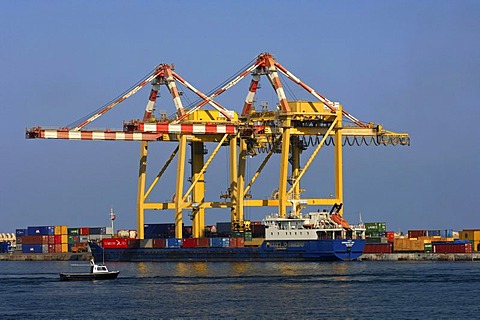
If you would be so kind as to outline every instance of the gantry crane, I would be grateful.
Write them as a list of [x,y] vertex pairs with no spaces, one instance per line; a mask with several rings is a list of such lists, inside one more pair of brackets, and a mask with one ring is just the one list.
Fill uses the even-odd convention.
[[[175,210],[176,237],[182,238],[183,210],[191,210],[194,237],[204,236],[205,208],[230,208],[233,230],[243,231],[249,225],[244,219],[244,207],[267,206],[277,207],[279,215],[283,217],[287,215],[287,207],[292,206],[292,215],[299,215],[302,207],[343,204],[343,146],[357,144],[410,145],[409,134],[388,131],[373,123],[365,124],[345,111],[341,104],[329,100],[303,82],[275,60],[269,53],[262,53],[254,61],[209,95],[204,94],[176,73],[172,65],[162,64],[123,95],[71,127],[48,129],[34,127],[26,131],[26,138],[134,141],[141,141],[137,201],[137,216],[138,238],[144,239],[144,210]],[[329,198],[317,198],[305,199],[301,197],[300,182],[323,146],[332,144],[334,148],[335,194]],[[131,120],[123,124],[123,130],[86,130],[87,125],[138,91],[150,82],[152,87],[142,120]],[[206,201],[205,196],[205,172],[222,146],[229,147],[229,185],[223,201]],[[280,169],[277,195],[268,200],[247,198],[247,194],[274,153],[280,153]],[[148,188],[146,184],[148,145],[152,142],[174,142],[178,144]],[[253,77],[240,115],[224,107],[214,99],[249,75]],[[173,200],[165,202],[151,202],[146,200],[176,156],[177,158],[177,174]],[[270,111],[266,110],[258,111],[253,107],[255,95],[262,75],[267,77],[278,98],[278,110]],[[176,110],[174,117],[156,119],[153,112],[160,85],[165,85],[172,97]],[[318,101],[287,101],[279,74],[292,81],[311,94]],[[246,185],[246,164],[248,156],[255,155],[262,151],[266,152],[266,157]],[[196,94],[201,99],[190,108],[184,108],[176,84],[180,84]],[[185,193],[184,185],[187,144],[191,144],[191,183]],[[300,156],[303,150],[314,145],[315,149],[303,167],[301,167]],[[205,162],[204,143],[217,143],[210,156]],[[201,109],[208,104],[215,110]],[[346,126],[344,118],[353,124]],[[340,205],[339,215],[343,213]]]

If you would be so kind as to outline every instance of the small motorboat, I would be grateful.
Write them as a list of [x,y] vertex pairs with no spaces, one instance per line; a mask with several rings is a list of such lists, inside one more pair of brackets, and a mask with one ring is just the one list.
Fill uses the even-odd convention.
[[88,272],[60,273],[60,280],[67,281],[77,281],[98,280],[111,280],[116,279],[120,271],[109,271],[105,265],[99,265],[95,263],[94,259],[90,259],[90,271]]

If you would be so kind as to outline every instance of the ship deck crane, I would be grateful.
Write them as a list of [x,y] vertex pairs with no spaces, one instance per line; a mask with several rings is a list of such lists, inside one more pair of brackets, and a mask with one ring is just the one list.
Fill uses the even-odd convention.
[[[244,219],[244,207],[267,206],[277,207],[280,217],[287,216],[287,207],[291,206],[297,216],[303,206],[313,206],[343,204],[343,145],[410,145],[409,134],[389,131],[374,123],[363,123],[344,110],[341,104],[331,101],[313,89],[280,64],[269,53],[262,53],[250,64],[232,77],[222,86],[209,95],[204,94],[176,73],[172,65],[162,64],[124,94],[71,127],[49,129],[36,126],[26,130],[26,138],[134,141],[141,141],[137,201],[137,217],[138,237],[144,239],[144,210],[175,210],[176,237],[182,238],[183,209],[192,210],[193,236],[200,237],[204,236],[205,208],[230,208],[232,225],[235,230],[241,231],[249,225]],[[302,199],[300,184],[301,180],[322,148],[333,144],[334,149],[335,193],[331,198],[320,198]],[[85,127],[148,84],[151,83],[152,87],[142,120],[131,120],[123,124],[123,130],[89,130]],[[229,166],[230,180],[225,201],[206,201],[205,196],[205,172],[223,145],[229,148]],[[280,168],[277,197],[272,199],[247,199],[247,194],[274,153],[280,153]],[[147,189],[146,182],[148,143],[154,141],[179,143]],[[146,200],[176,156],[177,158],[177,172],[174,200],[167,202],[150,202]],[[240,116],[224,107],[214,100],[249,75],[253,76]],[[279,111],[257,111],[252,108],[261,75],[265,75],[277,95]],[[173,100],[176,110],[175,116],[171,118],[156,119],[153,114],[160,85],[166,86]],[[318,101],[287,101],[279,73],[311,94]],[[248,183],[246,183],[246,163],[248,155],[255,155],[262,151],[266,152],[265,158]],[[183,106],[176,82],[198,95],[200,101],[187,110]],[[187,143],[191,143],[191,184],[184,193],[184,183]],[[303,168],[300,164],[300,155],[308,146],[316,146]],[[217,143],[208,160],[204,159],[204,143]],[[215,110],[201,110],[208,104]],[[346,126],[344,119],[353,123]],[[341,206],[338,214],[343,214]]]

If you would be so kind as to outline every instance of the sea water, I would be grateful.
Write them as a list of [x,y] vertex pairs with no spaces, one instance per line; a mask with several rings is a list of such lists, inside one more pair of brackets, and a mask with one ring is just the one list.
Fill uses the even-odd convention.
[[72,271],[71,262],[18,262],[2,261],[0,265],[0,319],[478,319],[480,315],[480,262],[384,262],[282,263],[278,262],[266,263],[253,262],[238,263],[107,263],[110,270],[120,270],[120,276],[115,280],[77,282],[59,281],[59,273]]

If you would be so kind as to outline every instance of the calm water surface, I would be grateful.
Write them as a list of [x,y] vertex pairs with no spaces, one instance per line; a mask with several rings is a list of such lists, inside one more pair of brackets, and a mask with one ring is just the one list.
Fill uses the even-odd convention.
[[0,262],[0,319],[219,319],[449,319],[478,319],[480,315],[480,262],[366,262],[340,263],[108,263],[109,268],[121,271],[117,280],[86,282],[60,282],[58,273],[68,271],[83,271],[83,268],[72,268],[70,262]]

